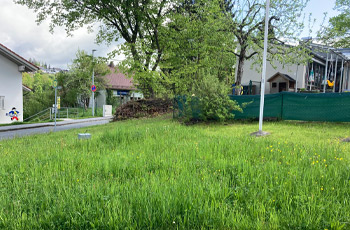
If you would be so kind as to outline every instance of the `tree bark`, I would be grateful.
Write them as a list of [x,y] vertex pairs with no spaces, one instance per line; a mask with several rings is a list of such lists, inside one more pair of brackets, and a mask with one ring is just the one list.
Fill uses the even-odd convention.
[[241,93],[241,82],[243,73],[243,69],[245,60],[245,51],[242,50],[239,55],[238,60],[237,72],[235,84],[236,86],[235,95],[240,95]]

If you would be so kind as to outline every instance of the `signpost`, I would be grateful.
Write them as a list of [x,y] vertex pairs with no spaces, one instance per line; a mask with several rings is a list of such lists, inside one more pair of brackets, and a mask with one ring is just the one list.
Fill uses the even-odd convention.
[[57,99],[57,109],[60,109],[60,96],[58,96]]
[[55,132],[56,130],[56,125],[57,109],[57,80],[55,79],[53,83],[53,86],[55,90],[55,105],[54,109],[55,113],[54,130]]
[[[94,52],[97,50],[93,49],[92,52],[92,87],[91,86],[92,92],[92,116],[94,117],[95,102],[94,99],[94,92],[96,91],[96,86],[94,84]],[[94,90],[93,87],[94,87],[95,87]]]

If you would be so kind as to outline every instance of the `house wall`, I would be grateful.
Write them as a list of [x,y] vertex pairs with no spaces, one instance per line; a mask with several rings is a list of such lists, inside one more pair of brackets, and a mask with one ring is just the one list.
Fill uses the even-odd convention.
[[0,96],[5,96],[4,109],[0,108],[0,124],[8,123],[12,122],[9,116],[6,116],[6,113],[9,113],[13,107],[16,107],[17,111],[19,111],[19,121],[23,121],[23,103],[22,80],[22,74],[18,70],[18,66],[7,58],[0,54]]
[[[271,62],[267,62],[266,74],[265,85],[265,93],[268,94],[273,93],[270,89],[270,85],[267,81],[268,79],[278,72],[289,75],[291,78],[296,79],[296,73],[298,77],[297,84],[297,88],[305,88],[305,69],[304,65],[299,65],[298,69],[296,64],[292,64],[284,65],[278,62],[274,62],[276,69],[269,63]],[[253,61],[251,59],[246,61],[245,61],[242,79],[242,85],[249,85],[249,80],[261,82],[261,79],[262,73],[257,72],[256,69],[257,66],[252,66]],[[256,94],[260,94],[260,84],[253,81],[253,85],[256,85]],[[262,65],[260,68],[262,69]]]
[[99,90],[99,94],[96,98],[97,107],[100,108],[102,108],[104,104],[105,106],[106,104],[106,99],[107,95],[106,90],[101,90],[100,92]]
[[[117,90],[113,90],[113,96],[119,98],[121,103],[125,103],[135,98],[143,98],[143,94],[138,92],[131,92],[130,95],[122,96],[123,99],[122,100],[120,95],[117,95]],[[106,90],[101,90],[100,92],[99,90],[99,94],[96,98],[97,106],[98,108],[102,108],[104,104],[105,106],[106,104],[107,95]],[[91,103],[91,99],[89,107],[92,107]]]

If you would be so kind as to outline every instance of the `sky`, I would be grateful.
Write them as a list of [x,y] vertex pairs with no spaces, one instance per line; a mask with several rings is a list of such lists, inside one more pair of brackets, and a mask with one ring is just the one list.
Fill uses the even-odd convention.
[[[73,37],[68,37],[63,28],[56,28],[52,35],[49,31],[49,20],[39,25],[35,22],[36,18],[36,14],[25,6],[18,5],[14,4],[12,0],[0,0],[0,43],[4,45],[21,56],[27,59],[33,58],[38,61],[46,63],[52,67],[68,69],[78,49],[83,50],[89,53],[96,48],[95,56],[107,57],[108,53],[118,48],[117,42],[109,46],[105,45],[97,45],[95,42],[96,33],[88,33],[86,28],[82,28],[74,32]],[[312,16],[317,20],[313,28],[317,31],[324,18],[324,12],[328,12],[327,22],[329,17],[335,16],[337,12],[333,10],[335,0],[311,0],[305,10],[306,15],[312,12]],[[116,63],[124,58],[122,56],[118,56],[112,60]],[[307,32],[302,34],[302,37],[311,36]]]

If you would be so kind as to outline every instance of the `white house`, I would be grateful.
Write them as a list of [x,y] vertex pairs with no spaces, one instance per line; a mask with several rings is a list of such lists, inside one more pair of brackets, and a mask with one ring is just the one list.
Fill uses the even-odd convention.
[[22,72],[30,72],[37,71],[39,68],[0,43],[0,124],[8,123],[12,123],[11,117],[9,115],[14,107],[19,112],[17,116],[19,121],[23,121],[23,89],[26,90],[26,89],[22,84]]
[[[96,102],[97,107],[101,107],[107,103],[107,90],[110,90],[113,96],[113,97],[117,98],[118,102],[121,104],[126,103],[127,101],[140,99],[144,97],[142,93],[138,92],[137,89],[133,83],[133,79],[132,77],[128,77],[124,74],[116,67],[109,65],[110,70],[110,74],[107,75],[103,77],[105,80],[107,84],[106,90],[101,90],[96,98],[95,104]],[[92,101],[91,99],[90,102]]]

